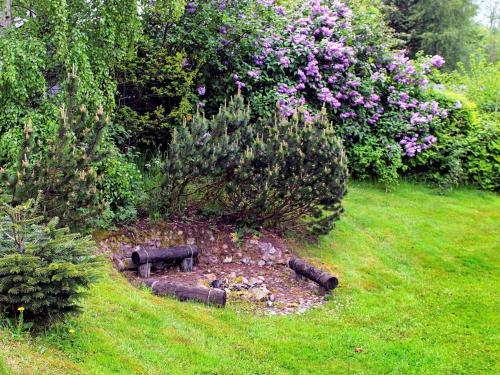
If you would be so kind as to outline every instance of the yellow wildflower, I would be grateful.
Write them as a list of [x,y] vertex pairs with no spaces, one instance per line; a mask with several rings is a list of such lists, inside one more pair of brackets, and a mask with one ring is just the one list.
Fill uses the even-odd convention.
[[24,307],[20,307],[17,309],[19,312],[22,312],[26,309]]
[[231,233],[231,239],[233,242],[237,242],[238,240],[238,234],[236,232],[232,232],[234,233]]
[[75,330],[74,329],[70,329],[67,331],[71,334],[74,334],[75,332]]

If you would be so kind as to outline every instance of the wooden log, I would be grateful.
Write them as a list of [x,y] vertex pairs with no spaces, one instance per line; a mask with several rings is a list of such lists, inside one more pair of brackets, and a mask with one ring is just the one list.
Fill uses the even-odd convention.
[[138,265],[148,263],[158,262],[163,261],[168,261],[181,260],[185,258],[193,258],[198,256],[199,250],[196,246],[192,245],[184,245],[168,248],[163,248],[143,247],[136,251],[132,252],[132,261]]
[[178,299],[182,301],[191,300],[201,302],[209,305],[213,305],[223,307],[226,305],[226,291],[218,289],[199,287],[193,287],[161,280],[145,280],[144,283],[151,288],[156,295],[164,296],[164,295],[176,297]]
[[138,266],[138,275],[140,278],[144,278],[146,279],[150,277],[151,273],[151,263],[145,263],[147,264],[142,264]]
[[323,288],[328,291],[332,290],[337,287],[338,283],[338,279],[324,271],[318,269],[313,266],[302,260],[297,258],[294,258],[288,261],[288,266],[298,274],[303,276],[310,280],[314,281],[318,284]]

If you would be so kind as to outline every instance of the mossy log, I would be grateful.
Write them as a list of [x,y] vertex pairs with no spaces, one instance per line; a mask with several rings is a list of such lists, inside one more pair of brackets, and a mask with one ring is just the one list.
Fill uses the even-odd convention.
[[338,279],[335,277],[313,266],[302,260],[297,258],[294,258],[288,261],[288,266],[297,273],[296,274],[304,277],[317,283],[321,287],[325,289],[326,291],[330,291],[336,288],[338,284]]
[[182,301],[191,300],[201,302],[208,305],[212,305],[222,307],[226,306],[226,291],[218,289],[201,287],[193,287],[161,280],[146,280],[142,282],[152,289],[153,293],[157,295],[163,296],[165,295],[174,297]]

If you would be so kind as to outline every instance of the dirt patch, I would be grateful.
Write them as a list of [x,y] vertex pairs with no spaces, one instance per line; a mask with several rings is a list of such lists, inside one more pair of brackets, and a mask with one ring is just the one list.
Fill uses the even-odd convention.
[[204,223],[158,223],[152,224],[147,221],[143,221],[132,227],[124,228],[105,236],[99,240],[101,252],[109,254],[116,268],[123,272],[135,286],[141,284],[136,271],[130,270],[127,260],[138,246],[168,247],[183,244],[196,245],[200,250],[200,254],[192,272],[186,273],[180,272],[177,266],[172,267],[164,264],[154,264],[151,278],[165,280],[190,286],[201,286],[225,289],[228,295],[228,303],[237,306],[244,306],[239,302],[250,302],[260,311],[275,315],[279,314],[300,313],[320,305],[325,301],[325,297],[319,295],[317,284],[302,280],[297,282],[294,272],[286,266],[287,260],[294,256],[289,243],[273,233],[265,232],[257,236],[241,238],[228,227],[211,227]]

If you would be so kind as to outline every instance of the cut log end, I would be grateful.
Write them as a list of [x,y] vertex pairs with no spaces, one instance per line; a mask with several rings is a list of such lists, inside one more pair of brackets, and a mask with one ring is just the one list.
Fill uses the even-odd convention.
[[132,262],[136,265],[142,264],[140,262],[140,256],[138,252],[133,252],[131,258]]

